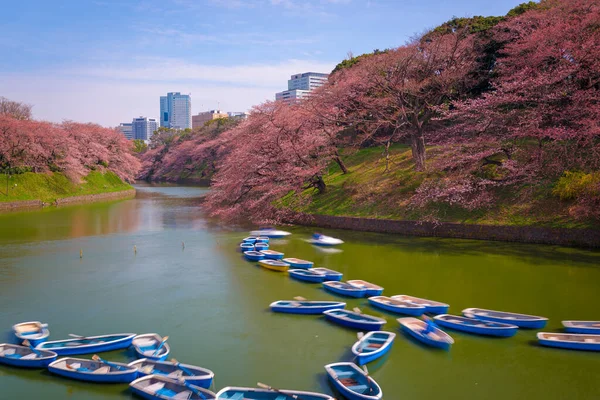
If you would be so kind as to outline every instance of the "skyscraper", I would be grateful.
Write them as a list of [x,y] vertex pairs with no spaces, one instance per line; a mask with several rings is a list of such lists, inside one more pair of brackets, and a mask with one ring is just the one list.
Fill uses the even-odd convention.
[[134,118],[132,122],[132,135],[133,139],[149,140],[154,132],[158,129],[158,125],[156,119],[152,118],[142,117]]
[[122,123],[116,128],[120,130],[125,137],[126,139],[130,140],[133,138],[132,127],[132,123]]
[[191,95],[183,95],[179,92],[170,92],[165,96],[160,96],[160,126],[175,129],[183,129],[192,128]]
[[288,90],[276,93],[276,100],[282,100],[288,102],[304,99],[309,96],[310,92],[323,85],[327,82],[329,75],[324,73],[308,72],[307,73],[303,73],[292,75],[290,80],[288,80]]

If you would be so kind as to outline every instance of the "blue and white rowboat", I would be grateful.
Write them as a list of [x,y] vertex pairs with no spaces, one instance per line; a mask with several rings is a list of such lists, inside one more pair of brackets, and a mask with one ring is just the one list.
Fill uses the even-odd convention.
[[241,251],[244,252],[248,251],[252,251],[255,249],[255,245],[250,243],[249,243],[244,242],[239,245]]
[[243,253],[245,258],[250,261],[259,261],[264,259],[265,257],[265,255],[258,251],[246,251]]
[[253,244],[255,244],[256,243],[258,238],[250,236],[251,237],[247,237],[243,239],[242,238],[242,242]]
[[36,346],[36,349],[53,351],[59,355],[71,355],[86,354],[110,351],[126,348],[130,346],[135,335],[134,333],[123,333],[121,334],[115,334],[96,336],[84,337],[55,341],[46,342]]
[[313,270],[296,269],[288,270],[289,276],[292,278],[302,281],[316,283],[320,283],[324,282],[326,278],[324,273],[312,271]]
[[373,306],[384,310],[389,312],[409,315],[418,316],[422,315],[426,310],[425,306],[420,305],[407,301],[397,300],[390,297],[382,296],[374,296],[368,298],[369,303]]
[[263,243],[267,243],[267,245],[270,241],[269,237],[265,236],[260,236],[256,238],[256,242]]
[[326,365],[325,368],[331,382],[336,388],[346,399],[353,400],[378,400],[382,399],[382,390],[375,380],[374,380],[355,364],[347,362],[340,362]]
[[537,336],[540,344],[546,346],[569,349],[592,351],[600,351],[600,335],[586,334],[555,333],[544,332],[538,332]]
[[301,391],[273,389],[272,390],[259,388],[235,387],[225,387],[216,394],[216,399],[221,400],[335,400],[334,398],[328,395],[317,393]]
[[3,343],[5,344],[0,344],[0,363],[17,367],[32,368],[46,368],[51,363],[57,359],[57,354],[50,351],[43,351],[39,350],[33,351],[30,347]]
[[366,291],[366,295],[369,296],[377,296],[382,294],[384,289],[384,288],[375,284],[362,280],[348,280],[347,283],[360,288],[364,288]]
[[488,321],[460,316],[445,314],[434,316],[435,323],[441,326],[461,331],[480,335],[504,337],[512,337],[518,332],[518,326],[509,324]]
[[426,322],[416,318],[410,317],[396,319],[400,324],[403,331],[418,340],[430,346],[448,350],[454,342],[453,338],[439,328],[434,328],[433,332],[423,333],[427,326]]
[[396,295],[391,297],[394,299],[404,301],[408,301],[418,305],[424,306],[426,308],[425,312],[436,314],[444,314],[448,312],[449,306],[448,304],[426,299],[416,297],[407,295]]
[[265,256],[266,259],[280,260],[283,259],[284,255],[284,253],[279,252],[271,250],[265,250],[267,249],[259,251]]
[[352,347],[352,351],[356,358],[359,365],[363,365],[369,362],[381,357],[389,352],[396,336],[395,333],[383,331],[372,331],[361,337]]
[[283,238],[287,236],[291,235],[291,233],[285,231],[279,230],[277,230],[273,228],[261,228],[263,229],[251,231],[250,234],[253,236],[258,236],[256,237],[264,236],[268,237],[272,239]]
[[341,281],[343,274],[337,271],[336,271],[329,269],[320,267],[318,268],[312,268],[312,271],[321,272],[325,274],[327,282],[328,281]]
[[282,260],[289,264],[292,268],[299,269],[311,269],[314,263],[313,262],[300,259],[296,258],[286,258]]
[[300,314],[321,314],[325,311],[337,309],[343,309],[347,304],[343,302],[331,301],[312,301],[280,300],[270,304],[270,307],[273,312]]
[[170,347],[168,343],[164,342],[162,337],[155,333],[136,335],[132,343],[135,351],[138,358],[146,358],[151,360],[162,361],[166,359],[170,351]]
[[381,318],[344,309],[339,309],[335,310],[331,310],[323,312],[327,320],[331,321],[350,328],[368,331],[374,331],[381,330],[382,326],[386,323],[386,320]]
[[254,244],[254,249],[257,251],[268,251],[269,247],[269,244],[267,243],[258,243],[258,242]]
[[129,384],[133,393],[145,399],[155,399],[162,400],[177,399],[200,400],[214,400],[216,397],[215,393],[203,388],[193,385],[173,380],[160,375],[149,375],[135,380]]
[[600,334],[600,321],[578,321],[571,320],[567,321],[562,321],[563,326],[564,326],[566,331],[570,333],[591,334]]
[[211,370],[192,365],[185,364],[168,361],[157,361],[143,358],[127,364],[131,367],[136,367],[138,370],[138,377],[150,375],[160,375],[178,381],[183,379],[186,383],[204,388],[210,388],[214,378],[214,374]]
[[483,320],[505,323],[515,325],[521,328],[540,329],[546,325],[548,319],[543,317],[529,315],[483,309],[477,308],[467,308],[462,311],[463,315]]
[[30,344],[34,347],[46,341],[50,334],[47,323],[46,325],[38,321],[32,321],[20,323],[13,325],[13,331],[16,337],[21,344],[24,340],[29,340]]
[[358,298],[366,296],[366,289],[357,287],[348,283],[335,281],[327,281],[322,283],[324,289],[333,293],[345,296]]
[[138,371],[136,367],[130,367],[126,364],[113,362],[107,363],[85,359],[73,358],[66,358],[62,358],[53,362],[48,366],[48,370],[53,373],[71,379],[102,383],[128,383],[136,379]]

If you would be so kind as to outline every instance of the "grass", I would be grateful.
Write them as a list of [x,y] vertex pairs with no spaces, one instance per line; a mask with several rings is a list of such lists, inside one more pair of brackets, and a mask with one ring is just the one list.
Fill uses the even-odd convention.
[[[344,175],[336,164],[332,164],[323,178],[328,188],[325,193],[319,194],[311,188],[299,194],[290,193],[281,200],[281,204],[305,213],[327,215],[362,217],[399,220],[422,220],[433,215],[438,221],[471,224],[514,226],[538,226],[572,228],[600,228],[599,223],[591,221],[579,221],[572,218],[568,211],[570,203],[562,201],[552,194],[552,184],[541,184],[534,188],[505,188],[498,192],[496,205],[489,209],[468,210],[461,207],[444,204],[433,204],[424,209],[416,209],[408,207],[411,196],[426,178],[435,176],[436,172],[415,172],[410,147],[403,145],[395,145],[390,148],[390,162],[388,172],[382,148],[368,148],[353,152],[347,152],[343,158],[350,173]],[[428,152],[428,157],[435,157],[435,147]]]
[[39,200],[49,203],[61,198],[76,196],[87,195],[128,190],[132,188],[130,185],[122,181],[118,176],[111,172],[104,173],[93,171],[88,174],[79,185],[70,181],[67,177],[60,173],[28,173],[13,175],[8,178],[8,194],[7,191],[7,179],[5,175],[0,175],[0,202],[8,202],[28,200]]

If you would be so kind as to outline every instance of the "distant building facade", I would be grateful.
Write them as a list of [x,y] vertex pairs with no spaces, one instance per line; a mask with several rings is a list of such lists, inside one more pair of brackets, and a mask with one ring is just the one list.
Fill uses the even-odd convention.
[[160,96],[160,126],[163,127],[175,129],[185,129],[192,128],[191,95],[183,95],[179,92],[170,92],[165,96]]
[[120,130],[126,139],[131,140],[133,139],[132,125],[134,125],[131,123],[122,123],[116,128]]
[[229,118],[242,119],[246,119],[248,116],[248,114],[244,112],[227,112],[227,114]]
[[158,123],[156,119],[152,118],[142,117],[134,118],[132,122],[132,138],[134,139],[147,141],[151,138],[153,133],[158,130]]
[[312,72],[307,72],[298,74],[292,75],[290,80],[288,80],[288,90],[276,93],[276,100],[280,100],[288,102],[291,102],[307,98],[310,94],[310,92],[323,85],[327,82],[329,74]]
[[202,127],[208,121],[220,118],[227,118],[229,117],[228,113],[223,112],[220,110],[210,110],[205,112],[201,112],[197,115],[192,116],[192,128],[195,129]]

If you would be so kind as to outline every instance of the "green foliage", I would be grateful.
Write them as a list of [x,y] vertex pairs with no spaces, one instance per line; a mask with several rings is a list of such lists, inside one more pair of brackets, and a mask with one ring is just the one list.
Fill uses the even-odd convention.
[[66,176],[61,173],[36,173],[26,172],[18,175],[6,176],[0,175],[0,202],[7,202],[25,200],[40,200],[48,203],[53,202],[57,199],[75,196],[95,194],[128,190],[132,188],[129,184],[125,183],[115,174],[109,171],[104,173],[95,171],[88,174],[83,180],[82,184],[75,184],[69,180]]
[[142,153],[146,151],[148,147],[146,143],[143,140],[139,139],[135,139],[134,141],[133,139],[134,151],[136,153]]
[[562,200],[572,200],[587,196],[600,196],[600,172],[587,173],[566,171],[563,176],[559,179],[552,192],[556,196],[557,196]]
[[430,34],[448,34],[463,29],[468,28],[468,32],[472,34],[488,30],[492,28],[504,20],[504,17],[488,16],[490,17],[477,16],[470,18],[463,18],[453,17],[452,19],[433,29]]
[[367,57],[388,52],[389,49],[380,50],[376,49],[371,53],[366,53],[355,57],[353,56],[344,60],[337,64],[335,68],[333,69],[332,74],[343,69],[349,68],[356,64],[361,60]]
[[528,11],[533,9],[537,9],[539,7],[539,3],[538,3],[534,1],[530,1],[526,3],[522,3],[510,10],[507,14],[508,17],[513,17],[518,16]]

